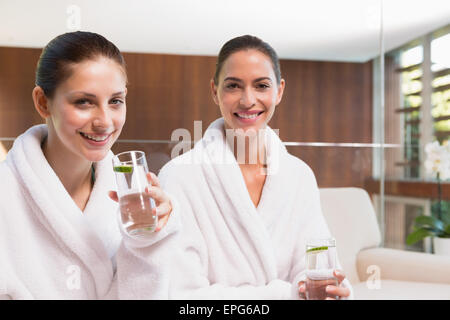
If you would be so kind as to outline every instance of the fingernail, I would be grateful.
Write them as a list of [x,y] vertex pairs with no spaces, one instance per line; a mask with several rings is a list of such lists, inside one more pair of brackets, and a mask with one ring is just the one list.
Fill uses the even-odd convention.
[[326,292],[328,292],[332,290],[333,289],[329,286],[326,287]]

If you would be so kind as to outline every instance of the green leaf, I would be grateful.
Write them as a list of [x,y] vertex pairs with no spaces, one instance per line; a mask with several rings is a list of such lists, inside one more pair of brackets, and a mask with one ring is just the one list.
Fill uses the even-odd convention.
[[448,224],[445,228],[444,232],[446,232],[444,233],[450,236],[450,224]]
[[443,211],[442,214],[442,220],[445,224],[449,225],[450,223],[450,209]]
[[420,228],[416,230],[409,234],[406,240],[407,245],[411,245],[429,236],[432,236],[436,234],[434,232],[423,228]]
[[429,226],[434,229],[441,230],[439,231],[444,231],[444,223],[438,219],[430,216],[417,216],[415,220],[415,226],[419,228]]

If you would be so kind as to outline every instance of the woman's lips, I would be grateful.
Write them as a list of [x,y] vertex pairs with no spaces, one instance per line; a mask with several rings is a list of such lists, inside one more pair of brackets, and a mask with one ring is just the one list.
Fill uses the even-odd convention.
[[110,139],[113,133],[105,134],[90,134],[82,132],[79,132],[82,138],[91,145],[94,146],[103,146],[107,144]]
[[247,124],[256,122],[264,111],[248,111],[246,112],[235,112],[234,115],[240,122]]

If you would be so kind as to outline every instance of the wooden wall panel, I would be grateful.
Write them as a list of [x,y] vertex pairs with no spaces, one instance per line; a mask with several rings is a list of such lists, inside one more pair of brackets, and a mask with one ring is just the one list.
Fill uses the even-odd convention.
[[[361,64],[355,63],[322,62],[308,61],[282,60],[281,67],[283,76],[286,81],[286,87],[283,99],[271,122],[271,127],[280,129],[280,136],[283,141],[302,142],[353,143],[372,143],[372,66],[371,62]],[[289,152],[305,161],[314,170],[320,187],[358,186],[363,188],[365,177],[371,176],[372,164],[372,148],[334,147],[289,147]]]
[[[287,83],[283,99],[269,125],[280,130],[280,136],[284,141],[311,142],[347,142],[370,143],[372,139],[372,74],[371,63],[345,63],[287,60],[281,60],[282,74]],[[214,120],[220,116],[219,110],[211,98],[209,84],[214,72],[216,60],[214,57],[131,53],[124,53],[128,71],[127,121],[120,139],[136,139],[169,140],[173,129],[186,128],[193,134],[193,120],[203,120],[203,131]],[[0,137],[15,137],[34,124],[42,123],[32,104],[31,93],[34,83],[34,72],[41,49],[13,48],[0,47]],[[289,151],[302,159],[311,166],[315,173],[320,187],[355,186],[363,186],[365,179],[371,175],[371,149],[326,147],[288,147]],[[120,143],[112,149],[116,151],[132,148],[130,144]],[[171,150],[166,146],[154,146],[153,149]]]
[[[149,55],[125,53],[129,78],[127,104],[128,108],[127,121],[121,139],[143,139],[170,140],[171,134],[176,128],[183,128],[193,131],[193,120],[203,120],[204,127],[220,116],[220,111],[213,101],[209,89],[209,82],[214,72],[215,66],[215,57],[209,57],[147,54]],[[143,126],[143,122],[149,125]]]
[[34,124],[42,123],[41,118],[35,110],[33,104],[31,94],[34,87],[36,64],[42,49],[6,48],[0,46],[0,137],[15,137]]

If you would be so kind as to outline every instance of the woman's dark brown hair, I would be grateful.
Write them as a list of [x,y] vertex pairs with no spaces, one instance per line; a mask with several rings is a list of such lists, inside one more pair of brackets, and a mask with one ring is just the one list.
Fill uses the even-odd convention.
[[112,43],[102,36],[98,34],[90,32],[77,31],[63,34],[58,36],[49,42],[42,52],[37,65],[35,84],[41,87],[48,98],[52,97],[58,85],[70,76],[71,71],[70,67],[74,64],[90,59],[95,59],[102,56],[111,59],[119,64],[123,69],[126,76],[125,61],[119,49]]
[[276,78],[278,84],[280,84],[281,78],[281,73],[278,55],[275,51],[269,44],[254,36],[248,35],[237,37],[230,40],[224,44],[219,53],[218,58],[216,65],[216,69],[214,77],[214,82],[217,86],[220,73],[224,63],[229,56],[234,53],[239,51],[244,50],[254,49],[259,51],[268,56],[271,60],[274,71]]

